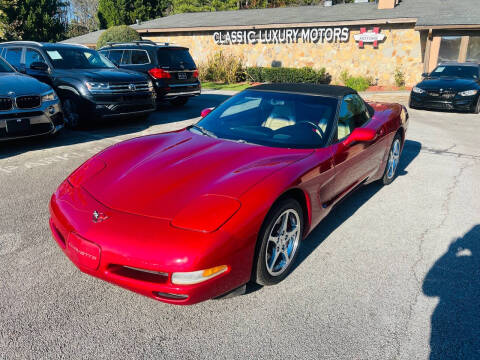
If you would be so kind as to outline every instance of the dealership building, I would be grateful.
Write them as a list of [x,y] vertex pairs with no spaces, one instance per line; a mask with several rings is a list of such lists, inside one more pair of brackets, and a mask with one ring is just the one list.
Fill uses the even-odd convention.
[[[334,82],[338,82],[342,71],[346,70],[352,75],[369,76],[380,85],[395,85],[394,73],[398,70],[404,74],[407,85],[412,85],[420,79],[423,72],[431,71],[439,62],[452,61],[469,61],[480,62],[480,0],[378,0],[374,3],[361,2],[350,4],[338,4],[331,6],[311,6],[179,14],[131,25],[145,39],[176,44],[188,47],[197,64],[202,64],[211,56],[221,50],[242,59],[247,66],[313,67],[318,68],[324,67],[332,75]],[[102,30],[64,41],[94,47]]]

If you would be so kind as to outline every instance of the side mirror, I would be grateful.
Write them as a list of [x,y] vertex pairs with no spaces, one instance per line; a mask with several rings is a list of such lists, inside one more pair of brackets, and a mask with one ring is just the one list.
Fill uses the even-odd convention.
[[421,74],[422,78],[425,78],[429,76],[429,73],[423,73]]
[[49,68],[48,69],[48,65],[42,62],[34,62],[30,64],[30,69],[45,72],[47,72]]
[[208,114],[212,112],[214,108],[207,108],[201,111],[201,117],[203,118],[207,116]]
[[368,128],[356,128],[342,143],[343,143],[343,145],[347,147],[356,142],[370,142],[376,139],[377,135],[375,131],[375,130]]

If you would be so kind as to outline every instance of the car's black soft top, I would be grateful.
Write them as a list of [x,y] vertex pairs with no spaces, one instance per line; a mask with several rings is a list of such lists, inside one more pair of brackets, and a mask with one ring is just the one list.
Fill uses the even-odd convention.
[[348,87],[335,85],[318,84],[302,83],[271,83],[269,84],[263,84],[247,88],[250,90],[271,91],[275,91],[297,93],[311,95],[320,95],[334,97],[341,97],[345,96],[349,94],[358,94],[354,89]]

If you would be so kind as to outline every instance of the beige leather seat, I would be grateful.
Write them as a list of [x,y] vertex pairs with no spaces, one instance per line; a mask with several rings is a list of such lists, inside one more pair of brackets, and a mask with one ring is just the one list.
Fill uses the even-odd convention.
[[338,138],[339,140],[344,138],[348,136],[350,133],[351,132],[350,127],[348,124],[339,120],[338,125]]
[[283,127],[290,126],[295,124],[295,118],[291,107],[287,104],[283,105],[278,105],[274,106],[270,115],[261,126],[269,128],[275,130],[279,129]]

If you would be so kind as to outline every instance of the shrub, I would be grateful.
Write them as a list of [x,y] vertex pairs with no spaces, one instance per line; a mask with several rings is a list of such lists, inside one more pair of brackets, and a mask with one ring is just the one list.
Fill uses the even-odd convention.
[[394,73],[394,77],[395,81],[397,87],[404,87],[405,85],[405,76],[401,69],[400,68],[396,68]]
[[199,66],[199,76],[202,81],[207,81],[220,82],[228,84],[244,81],[245,79],[245,74],[242,59],[230,54],[226,54],[221,51],[209,57],[206,63]]
[[137,31],[128,26],[124,25],[115,26],[108,29],[103,32],[100,36],[97,42],[97,49],[98,49],[104,46],[109,42],[126,42],[138,40],[141,40],[141,38]]
[[325,68],[323,68],[316,70],[310,67],[296,68],[268,67],[250,67],[246,69],[246,74],[247,80],[255,82],[289,83],[306,83],[329,84],[331,80],[331,76],[326,72]]
[[341,80],[344,85],[353,89],[357,91],[364,91],[368,89],[368,88],[372,83],[372,79],[368,77],[363,77],[359,76],[357,77],[351,76],[347,70],[345,70],[341,72],[340,77]]

